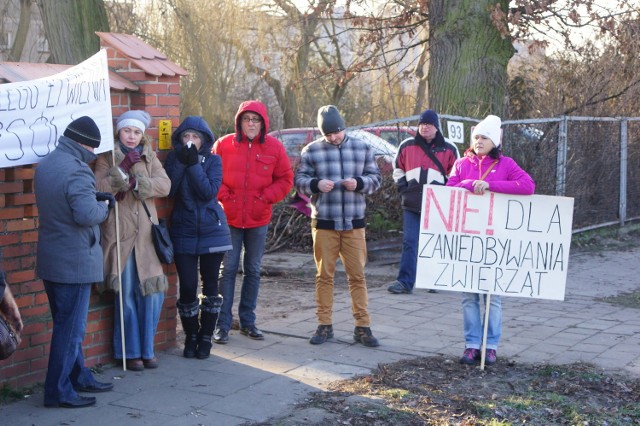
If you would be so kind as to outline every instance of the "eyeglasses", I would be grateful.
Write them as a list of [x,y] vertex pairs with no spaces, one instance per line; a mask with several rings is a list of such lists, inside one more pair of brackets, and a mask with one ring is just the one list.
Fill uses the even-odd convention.
[[248,123],[249,122],[256,124],[262,123],[262,118],[256,117],[242,117],[242,122]]

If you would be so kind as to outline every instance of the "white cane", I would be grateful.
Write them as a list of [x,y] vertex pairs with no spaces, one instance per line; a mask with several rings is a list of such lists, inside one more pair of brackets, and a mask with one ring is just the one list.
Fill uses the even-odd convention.
[[[124,319],[123,304],[122,287],[121,276],[122,270],[120,252],[119,222],[118,201],[115,204],[115,216],[116,238],[116,249],[117,271],[118,294],[120,311],[120,319],[122,352],[123,370],[126,371],[126,357],[125,340]],[[112,159],[113,165],[115,168],[115,152],[112,148]]]

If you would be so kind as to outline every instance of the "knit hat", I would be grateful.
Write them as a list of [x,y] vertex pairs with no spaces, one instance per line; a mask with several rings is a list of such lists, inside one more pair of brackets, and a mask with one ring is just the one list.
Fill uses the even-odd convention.
[[116,132],[125,127],[134,127],[140,129],[144,133],[146,129],[150,126],[151,119],[150,115],[146,111],[140,110],[131,110],[122,114],[118,119],[116,123]]
[[430,109],[428,109],[421,113],[419,121],[419,124],[430,124],[434,126],[439,129],[440,125],[439,124],[439,118],[436,112]]
[[71,122],[64,131],[63,135],[71,139],[80,144],[86,145],[95,148],[99,147],[101,140],[101,134],[94,120],[87,116],[83,116]]
[[487,117],[475,126],[473,130],[471,135],[472,141],[475,140],[475,136],[478,135],[484,136],[488,138],[492,141],[496,148],[499,148],[501,144],[501,119],[494,115],[488,115]]
[[345,123],[336,106],[330,105],[323,106],[318,110],[317,123],[318,127],[323,135],[334,133],[341,131],[345,129]]
[[205,134],[200,131],[194,129],[188,128],[182,131],[180,136],[181,138],[184,133],[188,132],[192,133],[197,134],[202,142],[205,142]]

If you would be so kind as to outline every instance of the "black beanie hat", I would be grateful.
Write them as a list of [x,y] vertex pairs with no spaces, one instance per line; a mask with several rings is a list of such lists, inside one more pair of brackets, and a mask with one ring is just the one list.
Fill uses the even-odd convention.
[[439,120],[438,116],[436,112],[430,109],[428,109],[421,113],[419,121],[419,124],[423,124],[423,123],[432,125],[439,129]]
[[331,105],[327,105],[320,108],[318,112],[317,121],[318,127],[323,135],[334,133],[341,131],[345,129],[345,123],[338,110],[335,106]]
[[69,124],[63,134],[67,137],[80,144],[86,145],[95,148],[99,147],[101,140],[101,134],[94,120],[87,116],[82,116]]

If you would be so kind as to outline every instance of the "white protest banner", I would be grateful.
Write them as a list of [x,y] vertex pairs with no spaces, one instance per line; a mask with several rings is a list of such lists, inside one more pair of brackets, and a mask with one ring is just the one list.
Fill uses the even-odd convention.
[[94,152],[98,153],[113,150],[113,132],[109,78],[106,51],[102,50],[87,60],[60,73],[44,78],[14,83],[0,84],[0,168],[37,163],[57,146],[58,139],[70,122],[82,116],[89,116],[96,122],[101,134],[101,145]]
[[525,196],[487,192],[483,195],[477,195],[465,189],[426,184],[424,188],[418,254],[416,288],[423,288],[557,300],[564,300],[565,289],[572,230],[573,198],[537,195]]

